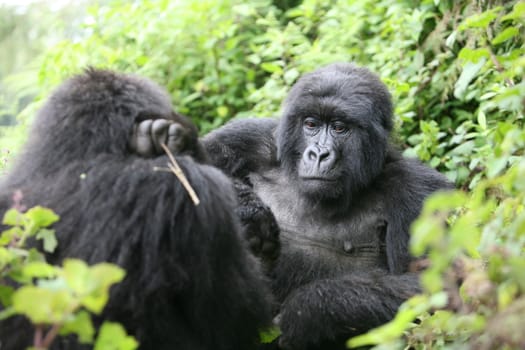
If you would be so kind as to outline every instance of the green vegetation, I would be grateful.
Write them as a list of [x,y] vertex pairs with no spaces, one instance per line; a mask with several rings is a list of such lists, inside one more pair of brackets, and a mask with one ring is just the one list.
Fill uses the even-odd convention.
[[[378,73],[389,86],[396,104],[397,137],[409,156],[416,156],[446,174],[462,190],[445,196],[436,196],[427,203],[423,214],[413,227],[412,253],[425,256],[422,262],[429,267],[423,275],[424,293],[407,302],[393,322],[369,334],[351,340],[350,345],[377,344],[384,348],[442,349],[447,348],[504,349],[523,348],[525,344],[522,321],[525,317],[525,174],[523,117],[525,104],[525,48],[524,43],[525,5],[523,1],[486,0],[468,1],[437,0],[287,1],[256,0],[248,2],[229,0],[161,1],[114,1],[90,7],[75,35],[47,48],[32,64],[38,71],[24,85],[33,87],[38,98],[19,114],[16,134],[10,126],[8,142],[0,139],[0,152],[7,146],[13,155],[23,140],[26,125],[39,103],[60,81],[88,65],[132,72],[152,78],[169,89],[176,110],[191,117],[204,134],[233,117],[278,115],[281,101],[290,87],[301,74],[333,61],[353,61]],[[0,174],[5,166],[5,152],[0,154]]]
[[[15,207],[5,213],[1,224],[11,227],[0,234],[0,304],[5,307],[0,312],[0,320],[17,315],[22,315],[28,318],[35,327],[33,349],[38,350],[47,349],[57,336],[75,334],[81,343],[94,344],[94,349],[131,350],[136,349],[138,344],[133,338],[128,336],[121,325],[104,321],[94,342],[95,331],[90,314],[100,314],[108,300],[110,287],[124,278],[125,273],[120,267],[107,263],[102,263],[89,267],[82,260],[71,259],[65,260],[62,267],[54,266],[47,263],[43,254],[34,248],[26,249],[25,242],[32,237],[43,242],[43,250],[51,254],[57,246],[54,230],[47,228],[60,219],[55,213],[48,209],[37,206],[26,211],[22,204],[22,194],[18,191],[14,196]],[[18,289],[6,283],[7,279],[18,283]]]

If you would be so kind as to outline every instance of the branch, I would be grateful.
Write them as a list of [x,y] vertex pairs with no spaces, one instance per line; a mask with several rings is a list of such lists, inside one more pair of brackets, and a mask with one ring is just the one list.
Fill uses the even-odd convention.
[[194,190],[187,179],[182,170],[176,161],[173,155],[166,145],[162,142],[161,146],[164,150],[170,159],[170,163],[168,163],[168,168],[175,174],[186,190],[191,198],[193,202],[196,206],[199,205],[200,201]]
[[52,345],[51,344],[56,337],[62,325],[60,324],[54,324],[51,328],[47,333],[42,343],[42,347],[46,349],[50,347]]

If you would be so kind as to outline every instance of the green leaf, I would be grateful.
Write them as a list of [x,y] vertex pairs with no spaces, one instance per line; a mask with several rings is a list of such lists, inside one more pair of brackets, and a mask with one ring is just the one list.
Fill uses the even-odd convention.
[[270,73],[277,73],[281,74],[282,72],[282,67],[277,64],[268,62],[265,62],[260,65],[260,68]]
[[26,253],[25,254],[27,258],[27,262],[44,262],[46,261],[44,255],[39,251],[35,248],[31,248],[28,250],[21,250]]
[[430,305],[434,308],[445,308],[448,302],[448,294],[445,292],[439,292],[430,296],[430,298],[428,301]]
[[2,232],[0,235],[0,247],[9,245],[24,234],[20,227],[16,226]]
[[497,18],[499,12],[500,12],[503,7],[499,6],[490,10],[467,17],[459,26],[458,28],[459,32],[469,28],[486,28],[493,20]]
[[491,43],[495,45],[502,43],[518,35],[519,35],[519,31],[517,27],[510,27],[508,28],[507,28],[501,32],[493,39]]
[[508,159],[504,157],[499,158],[491,159],[486,163],[487,169],[487,175],[489,178],[493,178],[499,174],[500,174],[502,170],[506,167],[508,163]]
[[486,116],[483,110],[480,109],[478,113],[477,119],[480,126],[482,130],[486,130],[487,128]]
[[368,332],[368,333],[351,338],[347,343],[348,348],[352,348],[376,344],[385,343],[401,336],[406,329],[412,324],[416,317],[429,309],[431,305],[430,305],[426,296],[416,295],[402,304],[397,313],[392,321]]
[[444,232],[440,225],[440,222],[432,222],[428,219],[423,218],[419,218],[413,222],[411,226],[411,230],[413,233],[411,239],[411,244],[410,246],[411,252],[415,257],[421,256],[425,253],[428,247],[433,245],[442,239]]
[[466,203],[468,199],[468,195],[462,191],[456,190],[458,191],[444,191],[435,193],[430,196],[426,201],[424,205],[423,211],[426,215],[431,216],[435,215],[435,211],[448,211],[462,206]]
[[227,106],[221,106],[217,107],[217,115],[222,118],[224,118],[229,115],[229,110]]
[[63,325],[60,331],[60,335],[77,334],[80,343],[89,344],[93,342],[95,331],[89,313],[85,311],[80,311],[71,318],[67,320]]
[[4,320],[15,315],[16,315],[16,311],[11,307],[7,308],[3,310],[0,310],[0,321]]
[[291,85],[294,83],[299,76],[300,74],[298,70],[294,68],[293,68],[291,69],[290,69],[285,72],[283,77],[286,84]]
[[68,286],[72,290],[78,295],[82,296],[91,292],[93,288],[93,282],[90,277],[89,268],[86,263],[81,260],[77,259],[66,259],[63,264],[62,275]]
[[2,223],[5,225],[14,226],[18,226],[25,222],[24,217],[24,215],[17,210],[13,208],[10,209],[5,212]]
[[518,1],[514,6],[512,12],[502,17],[502,21],[504,21],[516,19],[525,18],[525,2],[521,1]]
[[11,305],[12,303],[12,296],[14,292],[15,291],[13,287],[4,285],[0,285],[0,306],[6,307]]
[[276,339],[281,335],[281,330],[277,327],[271,327],[260,332],[260,339],[262,344],[270,343],[274,341]]
[[125,271],[121,268],[115,265],[107,263],[102,263],[89,267],[83,261],[76,259],[66,259],[64,263],[62,274],[67,284],[75,293],[80,299],[81,304],[90,311],[98,314],[102,311],[109,298],[109,289],[113,284],[121,281],[125,275]]
[[506,281],[499,285],[497,292],[498,306],[500,310],[502,310],[509,306],[512,302],[519,294],[519,289],[517,284],[513,281]]
[[50,278],[56,276],[57,272],[57,268],[44,262],[31,262],[24,266],[22,270],[23,275],[27,277],[34,278]]
[[[2,247],[0,245],[0,271],[6,267],[15,257],[11,249]],[[1,277],[1,273],[0,275]]]
[[75,302],[71,294],[66,291],[62,290],[55,291],[33,286],[23,286],[14,293],[12,298],[13,302],[13,308],[17,313],[25,316],[30,319],[33,324],[48,324],[61,323],[68,318],[75,307]]
[[132,336],[128,336],[124,328],[120,324],[108,322],[104,322],[100,329],[94,348],[94,350],[134,350],[138,348],[138,342]]
[[471,140],[463,143],[453,149],[450,153],[452,155],[459,155],[470,156],[475,147],[475,143]]
[[60,278],[48,279],[39,279],[36,284],[39,287],[56,291],[63,290],[68,290],[68,286],[64,278],[58,277]]
[[432,269],[427,269],[421,274],[420,281],[422,286],[427,292],[434,293],[441,291],[443,288],[443,283],[440,272]]
[[125,276],[125,270],[116,265],[108,263],[100,263],[95,265],[91,269],[93,276],[97,279],[99,283],[103,288],[107,288],[113,284],[121,281]]
[[462,72],[455,85],[454,94],[455,98],[461,99],[464,95],[470,83],[476,76],[480,70],[484,65],[486,61],[483,57],[482,59],[475,63],[468,61],[463,67]]
[[58,244],[58,242],[55,235],[55,231],[50,229],[40,229],[35,237],[40,240],[43,240],[43,248],[45,252],[52,253],[56,248]]
[[90,293],[82,298],[81,302],[87,309],[97,314],[101,312],[109,299],[109,289],[112,285],[121,281],[125,275],[125,271],[121,268],[115,265],[107,263],[101,263],[92,267],[90,273],[90,284],[96,287],[90,291]]
[[488,49],[486,48],[471,49],[469,48],[462,48],[458,55],[458,58],[464,61],[466,61],[474,63],[479,63],[480,60],[490,58],[490,53]]
[[25,214],[26,217],[33,222],[34,226],[39,228],[43,227],[47,227],[51,225],[59,220],[59,216],[57,215],[50,209],[39,206],[35,206],[27,211]]
[[457,34],[458,32],[454,30],[451,33],[447,38],[445,42],[446,46],[450,48],[453,48],[453,46],[456,41]]

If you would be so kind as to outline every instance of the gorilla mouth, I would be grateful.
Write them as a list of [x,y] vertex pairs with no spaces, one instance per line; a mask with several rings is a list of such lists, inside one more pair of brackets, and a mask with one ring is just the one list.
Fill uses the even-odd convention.
[[299,178],[304,181],[310,181],[329,182],[337,182],[337,180],[336,178],[332,178],[317,176],[303,176]]

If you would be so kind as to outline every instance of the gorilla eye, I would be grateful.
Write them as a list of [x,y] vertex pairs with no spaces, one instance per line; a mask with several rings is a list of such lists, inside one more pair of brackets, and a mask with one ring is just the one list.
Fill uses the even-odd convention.
[[312,129],[316,127],[317,125],[315,121],[311,119],[306,119],[304,122],[304,126],[309,129]]
[[333,130],[337,133],[343,133],[347,131],[348,130],[346,126],[347,125],[341,124],[336,124],[333,126]]

